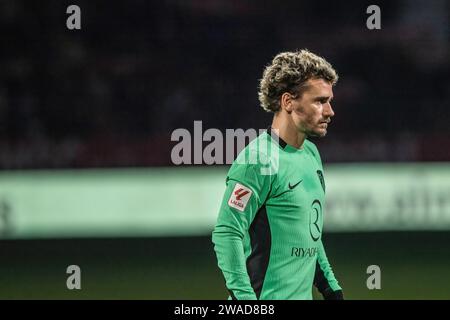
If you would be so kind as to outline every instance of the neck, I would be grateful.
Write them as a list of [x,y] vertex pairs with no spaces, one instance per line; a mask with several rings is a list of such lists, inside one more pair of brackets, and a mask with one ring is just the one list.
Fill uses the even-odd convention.
[[278,136],[282,139],[288,144],[298,149],[300,149],[302,146],[306,137],[306,135],[298,130],[288,115],[282,112],[277,112],[279,113],[275,114],[272,122],[272,128],[278,130]]

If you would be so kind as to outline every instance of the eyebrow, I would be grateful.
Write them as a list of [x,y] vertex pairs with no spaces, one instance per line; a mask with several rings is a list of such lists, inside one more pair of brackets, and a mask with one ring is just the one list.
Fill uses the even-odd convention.
[[329,99],[329,101],[332,101],[334,97],[333,96],[329,97],[331,96],[319,96],[318,98],[317,96],[314,100],[316,101],[327,100]]

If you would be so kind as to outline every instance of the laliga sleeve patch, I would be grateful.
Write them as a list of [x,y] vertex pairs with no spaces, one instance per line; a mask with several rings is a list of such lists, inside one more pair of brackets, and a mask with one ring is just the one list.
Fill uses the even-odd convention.
[[235,187],[229,199],[228,204],[231,207],[243,212],[245,209],[250,198],[252,194],[252,190],[238,183],[236,183]]

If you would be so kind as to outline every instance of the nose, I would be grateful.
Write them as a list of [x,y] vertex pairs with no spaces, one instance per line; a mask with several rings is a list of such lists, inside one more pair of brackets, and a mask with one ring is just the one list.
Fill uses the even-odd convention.
[[334,116],[335,115],[334,111],[331,106],[331,103],[329,102],[325,105],[324,112],[324,116],[326,117],[330,117],[330,118]]

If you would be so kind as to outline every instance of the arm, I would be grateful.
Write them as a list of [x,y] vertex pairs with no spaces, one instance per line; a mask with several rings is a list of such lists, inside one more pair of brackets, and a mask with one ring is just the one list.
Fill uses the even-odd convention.
[[[220,209],[216,225],[213,232],[212,237],[219,267],[223,274],[226,282],[226,286],[229,291],[232,298],[240,300],[254,300],[258,299],[251,285],[246,265],[246,255],[244,249],[247,232],[258,210],[264,202],[267,196],[270,184],[270,176],[265,176],[260,174],[258,166],[237,164],[232,166],[227,178],[227,184]],[[233,204],[233,200],[243,205],[243,208]],[[249,192],[240,199],[236,199],[245,192]]]
[[[314,280],[314,284],[323,296],[325,300],[344,300],[342,289],[339,285],[335,277],[327,257],[325,251],[323,244],[322,239],[320,239],[318,254],[318,258],[316,263],[316,267]],[[321,158],[317,148],[311,141],[308,145],[309,145],[323,173],[323,168]],[[325,193],[325,185],[323,180],[322,186]]]
[[318,253],[318,258],[316,264],[316,270],[314,280],[314,284],[323,296],[325,300],[344,300],[343,296],[342,289],[339,285],[335,277],[326,255],[322,240],[320,240],[319,248]]

